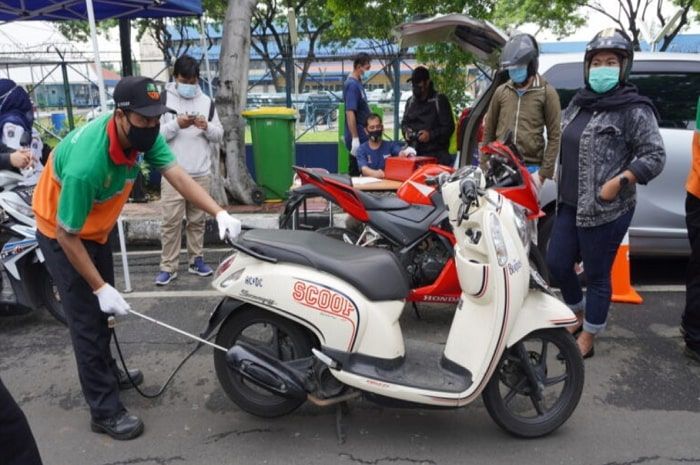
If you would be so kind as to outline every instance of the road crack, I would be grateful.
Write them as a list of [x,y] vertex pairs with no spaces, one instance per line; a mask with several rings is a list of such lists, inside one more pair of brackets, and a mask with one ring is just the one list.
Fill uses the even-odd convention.
[[621,462],[617,461],[613,462],[608,462],[602,465],[637,465],[652,461],[654,461],[662,459],[666,461],[676,462],[681,463],[700,463],[700,457],[680,457],[676,458],[672,457],[663,457],[658,455],[656,456],[644,456],[628,461]]
[[270,433],[279,432],[279,429],[263,428],[254,428],[256,429],[242,430],[234,430],[230,431],[209,436],[205,439],[205,444],[209,444],[217,442],[220,440],[230,436],[237,436],[235,437],[252,434]]
[[403,457],[385,457],[372,460],[366,460],[356,457],[351,454],[342,453],[338,456],[348,459],[353,462],[364,465],[376,465],[384,462],[389,463],[393,463],[402,462],[419,464],[424,465],[436,465],[436,461],[429,459],[415,459]]
[[186,460],[181,456],[174,456],[172,457],[147,457],[141,458],[141,457],[129,459],[124,461],[119,461],[106,463],[102,465],[129,465],[142,464],[153,463],[157,465],[166,465],[173,462],[178,461],[186,462]]

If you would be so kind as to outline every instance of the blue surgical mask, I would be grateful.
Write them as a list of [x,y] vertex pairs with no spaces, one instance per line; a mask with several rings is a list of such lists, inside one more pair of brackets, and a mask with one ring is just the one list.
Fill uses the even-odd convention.
[[611,67],[593,67],[589,69],[589,74],[588,81],[591,88],[594,92],[601,94],[607,92],[615,87],[619,82],[620,68],[615,66]]
[[512,68],[508,70],[509,76],[512,81],[516,84],[521,84],[525,82],[528,76],[527,67],[520,67],[516,68]]
[[178,94],[182,97],[188,99],[195,98],[198,86],[195,84],[186,84],[177,82],[177,88]]
[[361,81],[366,81],[368,78],[368,73],[367,71],[363,71],[360,77]]

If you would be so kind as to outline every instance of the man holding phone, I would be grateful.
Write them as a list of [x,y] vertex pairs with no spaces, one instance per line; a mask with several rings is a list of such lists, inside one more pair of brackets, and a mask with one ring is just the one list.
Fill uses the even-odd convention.
[[[211,150],[210,144],[220,143],[223,138],[223,129],[212,100],[201,91],[199,84],[199,63],[189,55],[182,55],[175,63],[173,72],[175,81],[165,85],[166,105],[176,111],[177,115],[165,114],[161,117],[160,131],[176,156],[178,162],[195,181],[208,192],[210,186]],[[188,273],[209,277],[213,272],[212,268],[205,263],[203,256],[203,241],[205,226],[205,212],[183,198],[164,178],[161,182],[161,201],[163,213],[161,231],[162,252],[159,272],[155,280],[156,285],[165,286],[177,277],[182,231],[182,218],[186,218],[186,238],[188,257]]]

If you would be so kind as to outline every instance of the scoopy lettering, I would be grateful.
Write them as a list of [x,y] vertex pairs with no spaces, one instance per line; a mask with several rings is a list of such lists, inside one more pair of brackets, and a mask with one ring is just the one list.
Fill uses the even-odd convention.
[[330,311],[332,313],[344,316],[348,316],[355,311],[355,305],[348,299],[344,296],[332,290],[296,280],[293,286],[292,296],[294,300],[308,307],[326,312]]

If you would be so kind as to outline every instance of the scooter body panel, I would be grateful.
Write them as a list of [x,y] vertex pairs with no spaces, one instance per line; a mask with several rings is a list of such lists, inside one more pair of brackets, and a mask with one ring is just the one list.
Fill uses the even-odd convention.
[[240,253],[230,270],[213,280],[214,288],[235,299],[253,304],[300,323],[314,333],[323,346],[346,352],[360,352],[376,358],[393,359],[404,355],[403,337],[398,321],[404,306],[404,301],[388,301],[374,302],[369,300],[355,288],[337,277],[311,268],[293,264],[265,262]]

